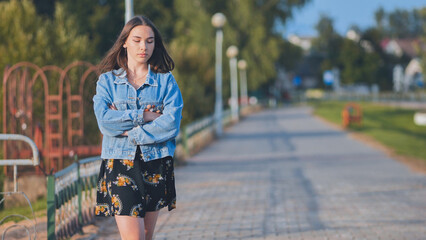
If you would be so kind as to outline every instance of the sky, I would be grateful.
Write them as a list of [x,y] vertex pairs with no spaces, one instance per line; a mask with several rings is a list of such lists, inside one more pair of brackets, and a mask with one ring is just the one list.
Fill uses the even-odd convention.
[[295,34],[301,36],[315,36],[316,34],[315,26],[319,19],[321,14],[323,13],[329,16],[333,19],[335,29],[343,36],[353,23],[358,26],[363,30],[375,24],[374,12],[381,6],[384,8],[385,12],[391,12],[397,9],[411,10],[415,8],[419,8],[426,7],[426,0],[311,0],[311,3],[306,4],[303,8],[295,10],[293,19],[288,22],[283,30],[283,35],[287,36],[291,34]]

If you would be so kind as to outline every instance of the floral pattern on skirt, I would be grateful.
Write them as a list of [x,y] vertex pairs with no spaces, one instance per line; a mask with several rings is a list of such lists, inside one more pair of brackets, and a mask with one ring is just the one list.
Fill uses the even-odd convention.
[[176,208],[176,195],[174,175],[173,157],[167,157],[160,159],[144,162],[141,155],[139,146],[134,161],[127,159],[103,159],[100,170],[97,187],[97,203],[95,211],[95,215],[100,216],[107,216],[122,215],[138,217],[144,217],[146,212],[155,211],[167,206],[169,211]]

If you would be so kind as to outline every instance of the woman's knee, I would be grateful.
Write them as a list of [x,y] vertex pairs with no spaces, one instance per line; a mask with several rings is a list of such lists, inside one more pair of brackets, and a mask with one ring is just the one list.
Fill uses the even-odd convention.
[[127,216],[116,216],[115,218],[120,233],[121,239],[126,240],[145,240],[145,232],[142,230],[145,228],[144,223],[144,219],[142,218],[138,218]]

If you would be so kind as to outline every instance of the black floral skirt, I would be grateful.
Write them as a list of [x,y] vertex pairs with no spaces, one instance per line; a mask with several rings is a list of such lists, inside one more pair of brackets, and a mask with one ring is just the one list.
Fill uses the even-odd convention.
[[100,169],[97,190],[97,202],[95,211],[95,215],[100,216],[110,216],[119,215],[139,217],[144,217],[146,212],[155,211],[167,206],[169,211],[175,208],[176,200],[176,194],[174,176],[173,157],[167,157],[160,159],[144,162],[141,156],[139,146],[134,161],[126,159],[103,159]]

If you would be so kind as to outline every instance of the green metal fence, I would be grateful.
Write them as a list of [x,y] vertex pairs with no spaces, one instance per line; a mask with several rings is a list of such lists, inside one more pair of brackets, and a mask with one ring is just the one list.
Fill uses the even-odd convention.
[[[180,133],[176,139],[178,145],[182,145],[184,149],[187,156],[190,156],[193,150],[188,144],[193,136],[203,131],[209,131],[213,136],[215,133],[214,124],[214,115],[211,115],[192,122],[188,124],[182,128]],[[231,124],[231,113],[230,109],[228,109],[223,111],[222,121],[225,128]]]
[[47,177],[47,228],[49,240],[60,239],[65,239],[70,237],[76,233],[82,231],[82,227],[90,223],[94,220],[94,212],[96,201],[96,185],[99,169],[101,162],[101,157],[95,157],[83,159],[54,174]]

